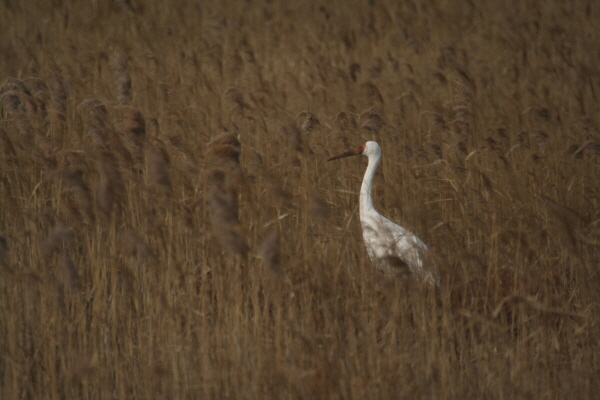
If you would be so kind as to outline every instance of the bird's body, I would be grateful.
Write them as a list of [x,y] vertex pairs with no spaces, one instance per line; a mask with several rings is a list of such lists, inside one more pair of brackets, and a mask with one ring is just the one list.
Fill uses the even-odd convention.
[[437,271],[435,264],[428,255],[428,248],[417,236],[381,215],[375,210],[372,199],[372,188],[374,176],[381,159],[381,147],[375,142],[370,141],[354,149],[331,158],[327,161],[354,155],[363,155],[368,157],[369,161],[361,187],[359,203],[360,217],[363,233],[363,237],[370,259],[375,263],[376,267],[388,275],[408,274],[417,279],[437,286],[439,282]]

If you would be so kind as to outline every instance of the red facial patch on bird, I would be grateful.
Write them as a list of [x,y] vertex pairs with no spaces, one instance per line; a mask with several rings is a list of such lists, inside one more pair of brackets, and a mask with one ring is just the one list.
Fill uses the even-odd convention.
[[362,154],[364,151],[366,147],[366,144],[367,143],[363,144],[357,148],[356,147],[355,151],[357,154]]

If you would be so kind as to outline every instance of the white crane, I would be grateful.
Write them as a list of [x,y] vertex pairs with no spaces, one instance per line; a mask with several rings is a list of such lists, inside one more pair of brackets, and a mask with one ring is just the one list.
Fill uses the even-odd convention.
[[373,180],[382,155],[380,146],[375,141],[369,141],[354,150],[350,150],[328,159],[330,161],[350,156],[363,155],[368,157],[368,165],[362,182],[359,201],[360,215],[364,241],[370,258],[375,264],[377,268],[383,271],[387,275],[409,274],[414,278],[439,287],[439,280],[437,268],[433,260],[428,255],[428,248],[417,236],[381,215],[374,208],[372,198],[372,190]]

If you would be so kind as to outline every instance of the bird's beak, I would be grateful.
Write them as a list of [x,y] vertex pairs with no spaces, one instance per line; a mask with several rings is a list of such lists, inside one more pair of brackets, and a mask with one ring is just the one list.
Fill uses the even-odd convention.
[[349,150],[345,152],[338,155],[332,157],[327,160],[328,161],[330,161],[346,157],[352,156],[356,156],[362,154],[356,150],[359,150],[357,149],[353,150]]

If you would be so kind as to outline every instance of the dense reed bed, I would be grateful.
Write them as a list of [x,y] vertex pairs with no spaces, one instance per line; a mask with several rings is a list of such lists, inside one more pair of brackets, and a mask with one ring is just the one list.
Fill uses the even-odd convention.
[[[31,7],[22,2],[4,1],[0,15],[0,105],[0,397],[6,399],[250,399],[533,398],[538,399],[595,398],[600,390],[600,290],[600,173],[598,5],[591,1],[561,2],[479,3],[363,1],[341,2],[192,2],[149,3],[135,1],[49,2]],[[364,250],[358,218],[358,191],[366,161],[356,158],[326,164],[325,159],[369,140],[379,141],[384,153],[373,194],[380,212],[413,231],[428,244],[442,275],[442,286],[437,292],[407,279],[392,279],[377,273]]]

